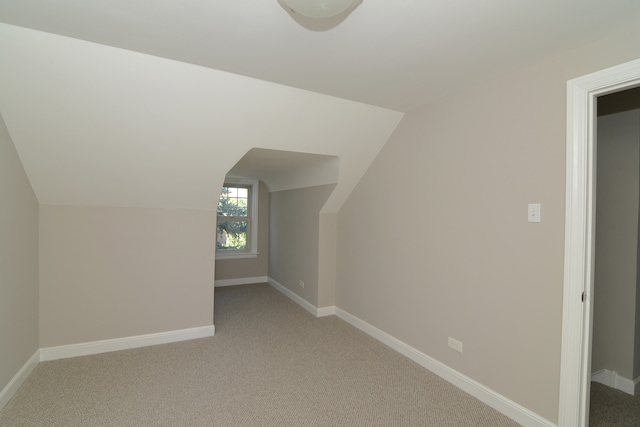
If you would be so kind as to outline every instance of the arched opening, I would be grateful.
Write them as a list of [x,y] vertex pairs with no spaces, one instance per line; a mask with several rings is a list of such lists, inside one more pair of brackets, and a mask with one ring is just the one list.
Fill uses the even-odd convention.
[[255,148],[246,153],[227,174],[218,211],[217,236],[221,241],[234,232],[228,221],[230,215],[223,210],[239,212],[248,216],[245,223],[242,218],[234,218],[235,224],[249,225],[245,232],[240,225],[235,228],[245,235],[239,240],[247,239],[245,245],[239,248],[228,244],[230,239],[224,242],[229,249],[221,247],[222,243],[217,241],[215,287],[268,282],[281,291],[310,309],[318,307],[320,235],[320,212],[338,182],[339,160],[337,156]]

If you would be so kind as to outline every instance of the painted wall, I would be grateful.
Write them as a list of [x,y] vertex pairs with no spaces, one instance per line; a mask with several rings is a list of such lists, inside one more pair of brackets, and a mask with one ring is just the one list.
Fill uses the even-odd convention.
[[329,307],[335,306],[336,277],[337,259],[337,213],[320,212],[319,235],[319,256],[318,263],[319,267],[318,280],[318,308]]
[[[318,273],[320,232],[320,211],[336,186],[334,185],[324,185],[270,193],[270,239],[269,276],[313,305],[318,307]],[[301,279],[305,284],[304,289],[299,285]]]
[[[635,323],[634,353],[633,372],[633,376],[629,379],[633,379],[636,385],[635,388],[636,394],[640,394],[640,317],[640,274],[636,273],[636,282]],[[638,245],[638,271],[640,271],[640,236],[639,234]],[[640,221],[640,215],[638,219]],[[640,224],[639,229],[640,231]]]
[[[636,394],[640,393],[640,371],[640,274],[636,273],[636,282],[635,323],[634,351],[633,372],[633,376],[628,379],[633,379],[636,385]],[[638,245],[638,268],[640,271],[640,236],[639,234]],[[639,217],[639,224],[640,222],[640,215]]]
[[[628,379],[634,379],[634,357],[638,256],[638,208],[640,189],[640,109],[636,108],[621,112],[600,116],[597,123],[597,185],[595,279],[592,356],[592,373],[606,368]],[[605,107],[606,100],[600,99],[598,105]]]
[[[566,81],[640,57],[640,27],[623,29],[615,35],[527,67],[477,87],[457,92],[407,114],[338,213],[336,305],[548,420],[558,422],[564,247],[566,118]],[[542,223],[527,223],[527,203],[542,203]],[[464,343],[462,355],[446,346],[448,335]]]
[[12,133],[12,138],[40,203],[86,206],[129,206],[161,208],[216,209],[217,200],[211,193],[218,190],[229,170],[252,148],[261,148],[337,156],[340,180],[324,210],[336,212],[386,141],[403,115],[399,112],[154,56],[0,23],[0,108]]
[[8,384],[39,347],[38,320],[38,203],[24,171],[2,116],[0,116],[0,391]]
[[213,321],[214,257],[215,243],[215,213],[209,210],[163,209],[40,205],[40,348],[161,332],[211,325]]
[[221,280],[254,277],[268,276],[269,242],[269,193],[264,183],[260,181],[259,185],[258,208],[258,255],[256,258],[236,259],[222,259],[216,260],[215,280]]
[[[335,214],[404,115],[395,111],[154,56],[0,23],[0,108],[37,198],[44,206],[43,231],[41,347],[160,331],[210,323],[212,316],[212,298],[200,282],[213,285],[213,254],[216,196],[228,171],[253,147],[339,157],[341,161],[331,160],[331,169],[341,178],[323,209]],[[170,261],[175,246],[184,246],[196,264],[185,280],[194,279],[187,284],[174,279],[182,267]],[[120,253],[153,258],[163,268],[145,273],[142,265],[137,269],[118,257]],[[139,253],[118,242],[103,245],[100,241],[118,237],[125,241],[139,237],[134,243]],[[78,264],[76,259],[95,265],[106,274],[97,278]],[[126,206],[152,209],[147,211],[83,208],[77,206]],[[197,232],[181,223],[193,215]],[[236,275],[238,266],[229,265],[222,275]],[[173,225],[185,228],[185,236],[170,232]],[[174,310],[164,310],[172,296],[176,296]],[[142,315],[135,307],[149,306],[150,315]],[[108,302],[102,307],[93,307],[98,297]],[[109,235],[102,234],[100,223],[110,226]],[[125,313],[115,320],[111,309]],[[188,284],[196,288],[192,293],[183,293]],[[93,294],[75,292],[94,288]],[[182,213],[166,216],[173,208]],[[95,243],[81,234],[97,237]],[[195,237],[192,247],[187,244],[188,238]],[[116,266],[107,260],[117,258]]]

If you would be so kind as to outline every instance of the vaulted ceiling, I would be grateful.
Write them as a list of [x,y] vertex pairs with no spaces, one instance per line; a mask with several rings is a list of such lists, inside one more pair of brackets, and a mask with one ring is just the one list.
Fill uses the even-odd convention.
[[474,83],[601,37],[621,26],[639,22],[640,4],[637,0],[367,0],[335,27],[320,31],[305,29],[305,21],[297,22],[274,0],[183,0],[177,1],[131,0],[1,0],[0,5],[0,21],[8,23],[167,58],[405,112],[462,85]]
[[[263,162],[275,161],[266,149],[337,157],[325,164],[339,182],[325,209],[337,210],[397,126],[404,112],[536,61],[586,43],[640,21],[640,3],[636,0],[457,0],[366,0],[350,14],[320,25],[291,15],[275,0],[183,0],[168,2],[149,0],[0,0],[0,71],[0,111],[40,203],[166,207],[215,208],[215,194],[228,171],[249,151],[258,148],[245,164],[261,164],[255,155],[264,155]],[[292,175],[286,177],[292,188],[311,184]],[[290,166],[303,158],[289,154]],[[277,167],[288,170],[280,157]]]

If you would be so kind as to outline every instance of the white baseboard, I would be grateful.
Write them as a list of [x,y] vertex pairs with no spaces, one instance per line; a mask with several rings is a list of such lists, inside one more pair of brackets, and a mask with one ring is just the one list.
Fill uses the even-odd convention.
[[274,288],[282,293],[286,296],[309,312],[316,317],[318,317],[318,311],[317,307],[316,307],[275,280],[273,278],[269,277],[267,281]]
[[256,277],[238,278],[232,279],[214,280],[214,287],[219,287],[240,285],[261,283],[265,283],[269,280],[267,276],[260,276]]
[[316,307],[278,282],[272,278],[268,276],[267,282],[277,290],[279,291],[312,314],[316,317],[323,317],[335,314],[336,306],[330,306],[319,308]]
[[631,395],[635,395],[640,393],[640,377],[633,380],[621,376],[615,371],[611,371],[607,369],[603,369],[591,374],[591,381],[597,382],[624,392]]
[[493,391],[412,347],[362,320],[341,309],[334,306],[317,308],[269,276],[267,282],[276,289],[317,317],[336,315],[342,319],[417,363],[510,418],[526,427],[558,427],[554,423],[543,418],[513,401]]
[[68,345],[38,349],[4,388],[0,393],[0,410],[5,407],[40,361],[48,361],[67,358],[101,353],[169,343],[214,336],[215,332],[215,325],[206,326],[137,336],[90,342]]
[[215,332],[214,324],[206,326],[173,331],[105,340],[89,342],[45,348],[40,349],[40,361],[47,361],[114,351],[122,350],[169,343],[214,336]]
[[318,308],[316,310],[316,317],[323,317],[333,315],[335,315],[336,311],[336,307],[334,306],[330,306],[326,307]]
[[40,350],[37,350],[26,363],[22,367],[0,393],[0,410],[2,410],[15,394],[40,361]]
[[543,418],[513,401],[501,395],[432,358],[381,330],[339,308],[335,308],[335,314],[342,319],[364,332],[402,354],[444,379],[510,418],[526,427],[551,427],[556,425],[550,421]]

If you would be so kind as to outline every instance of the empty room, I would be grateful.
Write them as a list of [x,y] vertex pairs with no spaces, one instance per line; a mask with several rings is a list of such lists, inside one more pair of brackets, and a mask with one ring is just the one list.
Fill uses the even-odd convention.
[[[340,426],[588,426],[594,293],[597,97],[640,87],[640,2],[629,0],[510,1],[380,0],[114,1],[100,0],[0,1],[0,425],[115,426],[119,425]],[[629,397],[640,393],[640,316],[629,321],[633,366],[621,374]],[[628,426],[640,421],[610,410]]]

